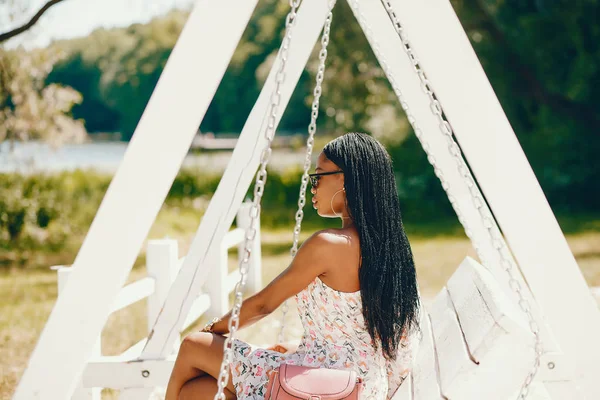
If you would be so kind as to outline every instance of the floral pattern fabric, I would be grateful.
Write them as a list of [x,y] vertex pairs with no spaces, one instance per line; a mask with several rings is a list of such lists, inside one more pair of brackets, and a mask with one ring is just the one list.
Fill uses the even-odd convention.
[[233,360],[230,364],[237,399],[249,399],[258,400],[264,398],[268,379],[267,373],[283,363],[305,366],[355,370],[363,379],[366,384],[360,399],[381,400],[390,399],[409,373],[414,354],[416,338],[404,336],[395,361],[391,363],[385,359],[380,348],[375,352],[372,339],[366,329],[363,317],[360,292],[340,292],[328,286],[317,276],[309,285],[295,296],[297,307],[304,330],[304,334],[296,351],[292,353],[286,354],[260,348],[235,338],[232,343],[233,351]]

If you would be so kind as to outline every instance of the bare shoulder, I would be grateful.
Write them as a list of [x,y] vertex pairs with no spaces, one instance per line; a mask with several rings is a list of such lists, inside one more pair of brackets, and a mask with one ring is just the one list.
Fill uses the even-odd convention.
[[316,277],[325,275],[335,270],[340,261],[345,262],[343,258],[346,252],[342,251],[345,241],[341,235],[335,230],[330,229],[316,232],[304,242],[292,260],[291,264],[270,283],[263,289],[252,297],[259,304],[261,309],[269,313],[273,311],[288,298],[296,294],[309,285]]
[[360,284],[358,274],[361,256],[358,232],[354,228],[324,229],[315,234],[315,239],[320,242],[325,250],[322,253],[326,267],[320,276],[322,281],[328,286],[336,290],[344,292],[355,292],[360,289]]
[[323,255],[327,259],[334,259],[338,261],[342,258],[341,257],[345,258],[349,256],[354,258],[356,251],[359,251],[359,242],[357,233],[353,230],[340,228],[328,228],[316,232],[304,242],[303,247],[306,245],[312,249],[317,251]]
[[309,244],[315,246],[325,246],[331,248],[331,246],[343,247],[348,245],[352,242],[353,238],[353,234],[348,230],[332,228],[327,229],[319,230],[309,237],[304,243]]

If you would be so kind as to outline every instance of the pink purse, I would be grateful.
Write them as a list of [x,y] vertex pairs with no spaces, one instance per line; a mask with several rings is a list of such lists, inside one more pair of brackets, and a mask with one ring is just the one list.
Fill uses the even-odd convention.
[[277,368],[268,372],[269,379],[264,400],[290,400],[294,399],[337,400],[343,399],[358,400],[364,386],[362,377],[357,376],[356,372],[352,370],[322,368],[299,366],[288,364],[282,364]]

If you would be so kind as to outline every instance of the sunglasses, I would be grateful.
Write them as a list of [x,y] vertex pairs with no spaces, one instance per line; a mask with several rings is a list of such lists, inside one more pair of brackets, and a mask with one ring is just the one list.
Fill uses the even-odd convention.
[[343,173],[342,169],[337,171],[336,171],[317,173],[309,174],[309,176],[310,182],[313,187],[317,187],[318,183],[319,180],[321,176]]

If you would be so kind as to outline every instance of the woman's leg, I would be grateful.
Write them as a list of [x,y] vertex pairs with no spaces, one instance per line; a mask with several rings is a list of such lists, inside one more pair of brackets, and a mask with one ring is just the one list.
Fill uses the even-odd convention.
[[[218,388],[217,380],[211,376],[205,375],[187,382],[183,387],[180,393],[179,400],[213,400]],[[224,392],[226,400],[235,400],[236,396],[226,388]]]
[[[195,332],[185,337],[181,345],[167,388],[165,400],[179,400],[179,396],[183,386],[190,380],[207,375],[211,376],[215,379],[218,378],[223,357],[223,345],[225,340],[224,336],[217,334],[201,332]],[[227,388],[231,393],[235,393],[230,370]]]

